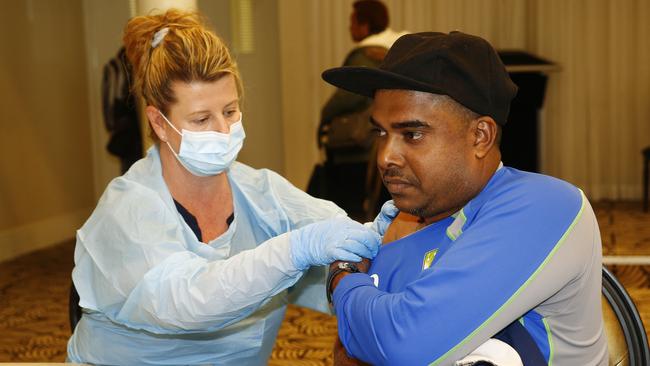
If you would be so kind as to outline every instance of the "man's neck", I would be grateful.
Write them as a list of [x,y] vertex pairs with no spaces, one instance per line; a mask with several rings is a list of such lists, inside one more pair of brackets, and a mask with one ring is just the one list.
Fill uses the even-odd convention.
[[481,193],[492,177],[496,172],[496,171],[502,167],[500,155],[487,161],[478,168],[477,179],[480,182],[474,192],[469,196],[471,197],[460,204],[445,211],[429,217],[418,217],[418,222],[423,227],[450,217],[457,213],[473,199]]

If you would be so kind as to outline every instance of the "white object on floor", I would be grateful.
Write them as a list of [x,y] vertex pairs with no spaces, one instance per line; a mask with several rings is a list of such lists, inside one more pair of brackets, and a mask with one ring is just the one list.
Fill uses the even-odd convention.
[[457,366],[471,366],[478,362],[488,362],[496,366],[523,366],[523,362],[517,352],[509,344],[493,338],[488,340],[468,355],[454,364]]

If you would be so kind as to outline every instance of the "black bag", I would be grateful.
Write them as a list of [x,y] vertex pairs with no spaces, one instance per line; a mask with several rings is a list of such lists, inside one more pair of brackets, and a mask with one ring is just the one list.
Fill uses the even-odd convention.
[[310,178],[308,183],[307,190],[308,194],[314,197],[325,199],[329,199],[328,190],[328,179],[325,165],[321,163],[317,163],[314,167]]
[[136,98],[130,91],[132,71],[125,54],[125,50],[123,46],[119,51],[117,56],[113,58],[104,66],[102,84],[102,103],[105,126],[110,135],[107,149],[111,154],[120,158],[122,165],[122,173],[126,172],[131,165],[143,156],[143,150],[138,108]]
[[324,137],[323,143],[326,149],[335,150],[349,149],[354,148],[358,149],[369,150],[372,146],[375,138],[370,121],[370,107],[358,112],[356,112],[333,118],[326,128],[326,133]]

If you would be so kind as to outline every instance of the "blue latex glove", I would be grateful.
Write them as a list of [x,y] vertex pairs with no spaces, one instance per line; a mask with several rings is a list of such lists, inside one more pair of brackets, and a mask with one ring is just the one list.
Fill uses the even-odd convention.
[[393,200],[389,200],[383,204],[380,212],[376,217],[372,223],[369,222],[364,224],[364,226],[368,227],[379,235],[383,237],[384,234],[388,227],[399,213],[399,209],[395,205]]
[[308,225],[290,233],[291,257],[296,268],[303,270],[311,266],[325,265],[337,260],[356,262],[362,261],[362,257],[373,259],[376,255],[380,245],[380,238],[377,233],[361,224],[347,217],[337,217]]

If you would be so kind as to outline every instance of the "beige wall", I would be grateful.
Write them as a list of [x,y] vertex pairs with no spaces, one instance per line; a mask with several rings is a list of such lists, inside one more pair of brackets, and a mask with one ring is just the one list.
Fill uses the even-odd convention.
[[72,237],[93,203],[92,166],[88,119],[88,99],[86,91],[86,75],[81,0],[61,1],[34,0],[30,1],[4,1],[0,15],[0,78],[0,199],[0,260],[28,250]]
[[119,160],[114,156],[108,154],[105,147],[109,139],[104,123],[101,107],[101,84],[103,68],[107,61],[116,55],[122,43],[122,31],[131,14],[129,0],[115,0],[107,1],[83,0],[83,12],[82,19],[84,26],[84,44],[86,57],[88,108],[88,124],[90,131],[92,158],[93,188],[95,200],[99,198],[109,181],[120,174],[120,167]]
[[285,171],[285,157],[283,151],[283,139],[281,117],[282,110],[278,24],[276,1],[252,1],[254,49],[249,53],[244,53],[237,49],[233,43],[236,22],[231,18],[233,2],[204,0],[199,2],[199,8],[210,20],[217,32],[228,44],[239,66],[244,85],[243,121],[246,133],[246,139],[238,160],[257,168],[269,168],[281,174]]
[[548,83],[543,132],[543,168],[546,173],[562,178],[582,188],[591,199],[639,200],[641,196],[642,148],[650,145],[650,25],[647,20],[650,16],[650,2],[646,0],[529,0],[530,11],[536,21],[529,28],[529,49],[559,63],[562,68],[561,72],[552,75]]

